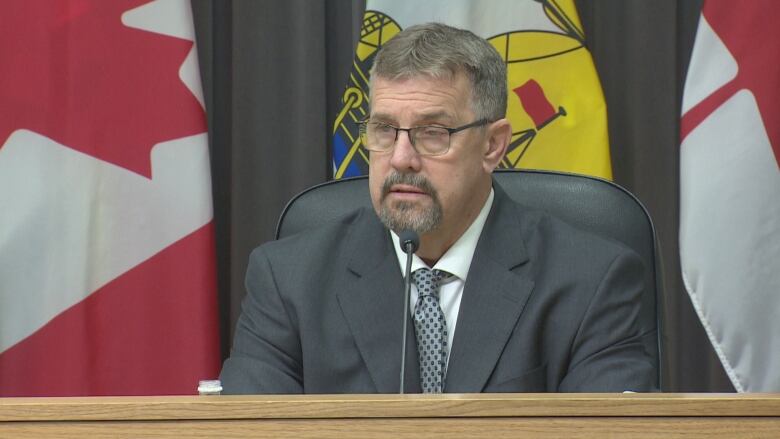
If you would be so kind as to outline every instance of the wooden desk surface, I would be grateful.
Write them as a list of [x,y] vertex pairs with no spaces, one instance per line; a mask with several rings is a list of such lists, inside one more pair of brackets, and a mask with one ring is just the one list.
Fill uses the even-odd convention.
[[622,437],[780,437],[780,394],[447,394],[441,395],[315,395],[255,396],[191,396],[44,398],[0,398],[0,437],[60,438],[81,437],[278,437],[282,436],[351,438],[356,437],[515,437],[520,434],[529,434],[533,437],[601,437],[612,435]]

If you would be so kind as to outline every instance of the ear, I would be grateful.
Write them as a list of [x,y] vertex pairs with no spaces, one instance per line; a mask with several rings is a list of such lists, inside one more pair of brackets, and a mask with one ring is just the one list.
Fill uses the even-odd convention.
[[487,128],[488,132],[487,147],[483,157],[483,164],[484,170],[488,173],[492,173],[495,168],[499,165],[505,154],[509,143],[511,139],[512,131],[511,125],[507,119],[503,118],[491,123]]

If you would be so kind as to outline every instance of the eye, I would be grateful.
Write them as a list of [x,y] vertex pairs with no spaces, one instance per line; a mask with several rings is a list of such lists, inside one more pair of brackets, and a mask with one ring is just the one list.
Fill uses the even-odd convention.
[[373,130],[376,135],[385,136],[391,135],[394,136],[395,132],[395,128],[391,125],[380,123],[373,123]]
[[431,139],[440,138],[447,135],[448,131],[444,128],[433,126],[425,126],[419,128],[418,135],[424,138]]

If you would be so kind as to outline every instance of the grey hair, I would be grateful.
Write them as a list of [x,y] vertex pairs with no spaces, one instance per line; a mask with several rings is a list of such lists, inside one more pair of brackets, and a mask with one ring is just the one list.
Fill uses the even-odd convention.
[[372,78],[379,77],[390,80],[403,79],[418,76],[451,79],[460,73],[464,73],[470,81],[472,108],[479,120],[483,118],[493,121],[505,117],[507,104],[507,80],[506,65],[496,49],[484,39],[467,30],[463,30],[439,23],[428,23],[409,27],[396,35],[382,46],[376,56],[370,74]]

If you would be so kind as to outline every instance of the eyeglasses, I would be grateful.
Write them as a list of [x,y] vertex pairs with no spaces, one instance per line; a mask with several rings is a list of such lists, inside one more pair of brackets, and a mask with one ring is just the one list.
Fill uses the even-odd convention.
[[399,131],[406,131],[412,145],[418,154],[426,156],[444,155],[449,149],[451,135],[470,128],[486,125],[491,122],[486,119],[481,119],[474,122],[455,128],[450,128],[438,126],[421,126],[409,128],[401,128],[380,122],[373,122],[366,120],[359,123],[359,130],[362,143],[367,150],[374,152],[389,152],[394,148]]

